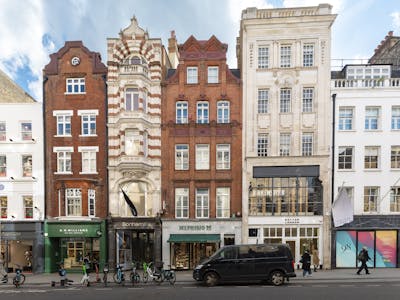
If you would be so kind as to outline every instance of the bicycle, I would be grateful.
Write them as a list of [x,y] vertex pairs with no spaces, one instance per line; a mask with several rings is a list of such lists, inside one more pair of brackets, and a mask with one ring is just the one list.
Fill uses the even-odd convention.
[[105,287],[107,286],[108,282],[108,277],[109,269],[108,264],[105,264],[104,268],[103,269],[103,282]]
[[17,288],[24,284],[25,280],[25,276],[22,272],[20,265],[17,265],[17,267],[15,271],[16,274],[14,278],[13,279],[13,283],[15,286]]
[[134,262],[132,262],[132,267],[130,275],[130,280],[133,285],[139,283],[140,283],[141,279],[140,275],[137,271],[137,267],[135,266],[138,265]]
[[143,282],[146,283],[147,283],[149,279],[151,279],[156,282],[158,283],[162,283],[164,279],[163,273],[159,271],[157,271],[152,262],[148,263],[148,265],[145,261],[143,264]]
[[[176,281],[176,276],[175,271],[174,271],[170,269],[163,269],[162,267],[161,271],[163,275],[164,279],[165,280],[169,281],[169,282],[172,286]],[[170,268],[170,265],[169,266]]]
[[124,285],[125,283],[124,270],[123,272],[122,266],[118,264],[116,267],[116,270],[113,276],[114,282],[118,284]]

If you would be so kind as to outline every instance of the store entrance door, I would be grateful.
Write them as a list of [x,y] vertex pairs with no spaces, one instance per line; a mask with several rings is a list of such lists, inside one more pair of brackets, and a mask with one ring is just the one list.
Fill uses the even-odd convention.
[[299,254],[297,248],[298,248],[297,244],[298,244],[296,240],[287,240],[283,243],[286,243],[289,247],[291,251],[294,261],[299,261]]

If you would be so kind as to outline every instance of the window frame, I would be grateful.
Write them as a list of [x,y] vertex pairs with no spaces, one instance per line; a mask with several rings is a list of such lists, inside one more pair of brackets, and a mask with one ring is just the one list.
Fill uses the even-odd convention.
[[260,157],[267,157],[269,153],[269,137],[268,133],[258,133],[257,140],[257,156]]
[[[375,169],[379,169],[380,167],[380,147],[378,146],[365,146],[364,149],[364,169],[368,170]],[[366,154],[371,153],[368,155]],[[371,152],[376,152],[374,153]]]
[[0,177],[6,177],[7,175],[7,156],[5,154],[1,154],[0,157]]
[[400,169],[400,145],[392,145],[391,148],[391,169]]
[[[31,154],[23,154],[21,157],[21,163],[22,177],[32,177],[33,165],[33,159]],[[30,160],[30,164],[29,162]]]
[[56,120],[57,131],[56,136],[60,137],[71,136],[72,136],[72,124],[71,126],[72,120],[72,115],[68,113],[64,113],[66,114],[55,114]]
[[96,174],[98,173],[97,168],[97,152],[99,151],[99,147],[97,146],[88,146],[84,147],[78,147],[78,152],[82,153],[81,154],[81,170],[80,174]]
[[6,141],[7,137],[7,129],[6,122],[4,121],[0,121],[0,142],[2,141]]
[[279,155],[282,156],[290,156],[291,144],[291,134],[289,133],[280,133]]
[[258,92],[257,105],[257,110],[258,114],[265,114],[269,113],[269,89],[261,88],[256,92]]
[[291,66],[291,45],[281,45],[280,48],[280,67],[283,68],[290,68]]
[[[341,146],[339,147],[338,148],[338,170],[353,170],[354,160],[354,147],[350,146]],[[348,154],[348,150],[351,150],[351,155]],[[346,166],[350,164],[350,168],[346,167]],[[348,160],[350,157],[350,163]],[[342,148],[342,152],[341,150]]]
[[88,216],[91,217],[95,217],[96,215],[96,193],[95,189],[88,189]]
[[219,82],[219,67],[217,66],[208,66],[207,71],[207,83],[210,84],[218,84]]
[[217,101],[217,123],[220,124],[229,124],[230,122],[230,102],[226,100],[221,100]]
[[[349,107],[343,106],[345,107],[339,107],[338,122],[338,131],[351,131],[353,130],[354,118],[354,107]],[[351,111],[351,115],[350,113]]]
[[400,130],[400,106],[392,106],[391,113],[391,130]]
[[189,204],[190,206],[189,199],[189,188],[185,187],[181,187],[179,188],[175,188],[175,218],[178,219],[188,219],[189,217]]
[[258,49],[258,69],[268,69],[269,67],[269,47],[267,46],[259,46]]
[[[27,219],[33,219],[33,207],[34,209],[33,202],[33,195],[22,195],[22,199],[24,211],[24,218]],[[30,206],[27,205],[27,201],[30,201]]]
[[365,120],[364,129],[368,131],[375,131],[380,129],[380,108],[378,107],[366,107],[365,110]]
[[229,170],[231,167],[231,162],[230,164],[231,158],[231,145],[229,144],[217,144],[216,147],[216,169],[219,170]]
[[86,94],[85,78],[83,77],[78,77],[76,78],[66,78],[66,90],[65,94]]
[[22,121],[20,122],[21,136],[21,140],[26,141],[32,141],[33,138],[32,133],[32,122],[30,121]]
[[[81,115],[81,135],[84,136],[97,136],[97,118],[95,113],[84,113],[82,114]],[[86,120],[84,119],[87,118]]]
[[209,204],[210,204],[209,192],[209,188],[196,188],[195,197],[196,198],[195,215],[196,219],[204,219],[209,218],[210,208]]
[[124,92],[124,107],[125,111],[130,112],[138,112],[140,108],[140,92],[138,87],[127,87]]
[[279,113],[291,113],[291,89],[289,88],[281,88],[280,91],[280,105],[279,103],[280,109]]
[[195,170],[209,170],[210,168],[210,145],[208,144],[196,144],[195,147]]
[[175,106],[176,108],[176,124],[187,124],[188,122],[188,101],[177,101]]
[[53,149],[53,153],[56,153],[57,165],[57,169],[55,173],[58,174],[72,174],[72,161],[73,147],[54,147]]
[[207,101],[198,101],[196,104],[197,125],[198,124],[209,124],[209,102]]
[[314,48],[315,48],[313,43],[307,43],[303,44],[303,67],[310,67],[314,66]]
[[302,156],[307,156],[305,157],[312,156],[313,156],[314,144],[314,133],[308,132],[306,132],[302,134],[301,142],[302,142],[301,148],[302,154]]
[[303,88],[302,99],[302,112],[305,113],[309,113],[313,112],[314,96],[314,88],[310,87],[305,87]]
[[[70,216],[74,217],[78,216],[82,216],[82,190],[79,188],[66,188],[65,191],[65,203],[66,209],[65,207],[66,216]],[[69,192],[73,194],[69,195],[68,194]]]
[[186,69],[186,83],[189,84],[198,84],[198,67],[196,66],[188,66]]
[[0,195],[0,219],[7,219],[8,217],[8,196],[6,195]]
[[[378,208],[378,203],[380,191],[379,187],[373,186],[364,186],[363,203],[363,212],[366,213],[376,213]],[[373,202],[372,200],[373,204],[372,208],[371,210],[370,200],[372,196]],[[376,192],[372,193],[373,189]]]
[[230,187],[217,187],[216,190],[216,218],[230,218],[230,197],[231,191]]
[[[189,170],[189,145],[187,144],[176,144],[175,147],[175,170]],[[177,155],[180,154],[180,156]]]

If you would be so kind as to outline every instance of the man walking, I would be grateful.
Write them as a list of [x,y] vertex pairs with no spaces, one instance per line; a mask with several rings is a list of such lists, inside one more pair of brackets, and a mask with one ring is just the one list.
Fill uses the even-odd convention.
[[360,273],[364,268],[366,273],[366,274],[370,274],[370,273],[367,266],[367,261],[371,259],[368,254],[368,250],[367,247],[364,246],[360,252],[359,252],[358,256],[358,260],[361,262],[361,266],[359,268],[357,272],[357,275],[360,275]]

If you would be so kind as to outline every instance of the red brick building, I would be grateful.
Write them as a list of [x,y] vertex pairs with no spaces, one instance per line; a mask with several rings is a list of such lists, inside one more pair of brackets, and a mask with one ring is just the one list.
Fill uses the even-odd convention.
[[[242,151],[241,112],[242,114],[240,76],[238,70],[231,70],[226,63],[227,45],[222,43],[214,36],[207,40],[198,40],[192,36],[186,42],[178,47],[179,64],[176,70],[169,70],[167,77],[163,84],[162,95],[162,195],[164,212],[163,217],[163,262],[170,262],[172,269],[193,269],[201,258],[209,256],[222,245],[241,242],[241,216],[242,170],[241,163]],[[169,56],[173,55],[175,39],[173,35],[169,41]]]
[[84,257],[98,260],[102,265],[106,259],[106,236],[105,219],[107,215],[107,144],[106,113],[107,95],[106,80],[107,68],[101,61],[100,54],[87,49],[81,41],[67,42],[59,51],[51,55],[49,64],[45,66],[43,73],[45,161],[45,199],[46,207],[45,238],[45,272],[51,272],[57,268],[56,262],[63,261],[66,268],[80,268]]

